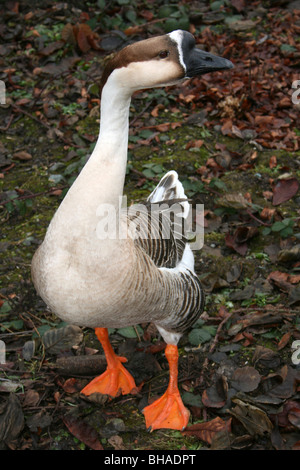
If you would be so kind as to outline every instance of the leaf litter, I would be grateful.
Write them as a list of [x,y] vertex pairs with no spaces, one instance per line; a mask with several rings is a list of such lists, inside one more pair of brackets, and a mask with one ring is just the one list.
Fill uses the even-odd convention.
[[[292,361],[297,355],[292,346],[300,337],[299,308],[300,299],[299,254],[299,104],[291,105],[291,83],[299,78],[299,43],[295,39],[299,33],[300,11],[287,5],[266,8],[259,2],[199,2],[197,8],[187,3],[141,6],[139,2],[116,2],[74,6],[72,2],[52,3],[48,8],[29,2],[9,2],[1,13],[0,79],[6,81],[7,103],[1,107],[0,180],[2,192],[0,196],[1,221],[5,235],[0,241],[0,252],[5,280],[0,287],[0,338],[6,344],[6,361],[0,365],[0,448],[21,449],[167,449],[173,441],[174,448],[249,449],[299,449],[299,364]],[[152,396],[163,392],[167,384],[168,368],[163,352],[164,347],[153,324],[110,332],[114,347],[129,358],[128,367],[142,388],[137,396],[86,400],[79,394],[82,387],[105,367],[104,355],[91,331],[58,323],[33,291],[29,268],[30,260],[56,207],[91,152],[98,132],[99,106],[98,83],[108,54],[135,40],[179,28],[190,29],[197,38],[198,47],[231,58],[236,68],[229,74],[206,75],[173,90],[138,93],[132,104],[131,128],[126,189],[133,199],[142,199],[167,169],[175,168],[180,173],[189,198],[205,205],[205,246],[196,256],[196,269],[207,291],[206,309],[201,318],[180,345],[180,384],[183,398],[191,413],[191,423],[182,434],[170,431],[147,434],[140,411]]]

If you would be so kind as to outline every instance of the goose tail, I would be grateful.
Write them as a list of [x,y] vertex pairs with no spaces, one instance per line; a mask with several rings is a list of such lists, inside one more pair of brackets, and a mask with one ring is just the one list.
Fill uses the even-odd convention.
[[156,187],[147,199],[147,202],[151,204],[166,203],[170,205],[178,203],[182,209],[181,217],[187,218],[189,211],[189,205],[187,197],[185,194],[183,186],[181,182],[179,181],[177,172],[173,170],[165,174],[160,181]]

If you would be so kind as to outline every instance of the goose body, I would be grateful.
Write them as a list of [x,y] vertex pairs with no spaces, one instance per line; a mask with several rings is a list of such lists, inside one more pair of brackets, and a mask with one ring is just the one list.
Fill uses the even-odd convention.
[[[99,136],[92,155],[66,195],[50,223],[44,240],[32,259],[32,278],[37,291],[52,311],[63,320],[71,323],[94,328],[102,344],[108,360],[108,372],[121,368],[123,360],[114,354],[108,341],[107,328],[128,326],[144,322],[154,322],[167,344],[166,354],[169,362],[171,375],[177,355],[177,344],[182,334],[190,328],[203,309],[203,295],[200,283],[194,271],[193,253],[183,237],[177,239],[172,223],[169,238],[165,239],[161,234],[159,224],[155,238],[147,237],[149,222],[147,213],[134,217],[121,209],[120,202],[123,192],[127,158],[129,105],[133,92],[140,89],[176,84],[185,79],[211,71],[232,68],[231,62],[195,48],[195,40],[191,34],[180,30],[172,33],[138,42],[124,48],[108,64],[102,76],[101,119]],[[162,179],[147,201],[148,205],[167,201],[178,200],[182,210],[180,221],[188,215],[188,204],[176,172],[170,171]],[[135,383],[126,376],[127,386],[121,381],[112,386],[116,374],[111,373],[99,382],[107,380],[109,389],[96,385],[87,386],[82,393],[89,394],[98,391],[116,395],[119,391],[126,393],[135,389]],[[149,410],[148,423],[150,427],[171,427],[180,429],[186,425],[188,418],[180,405],[178,413],[181,417],[174,425],[168,417],[156,418],[158,405],[155,411]],[[113,216],[112,232],[103,236],[103,216]]]

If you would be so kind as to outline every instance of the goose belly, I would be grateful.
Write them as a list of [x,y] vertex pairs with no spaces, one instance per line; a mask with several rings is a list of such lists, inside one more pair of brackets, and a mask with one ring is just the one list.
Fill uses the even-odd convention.
[[143,322],[151,321],[152,312],[149,311],[149,305],[154,305],[144,295],[140,296],[139,289],[132,288],[136,282],[134,276],[136,271],[127,263],[122,264],[116,255],[109,265],[105,263],[101,265],[95,260],[88,263],[86,257],[79,258],[70,256],[67,252],[56,247],[55,252],[51,254],[41,246],[35,255],[32,262],[32,274],[33,282],[38,293],[51,311],[64,321],[82,326],[93,327],[123,327]]

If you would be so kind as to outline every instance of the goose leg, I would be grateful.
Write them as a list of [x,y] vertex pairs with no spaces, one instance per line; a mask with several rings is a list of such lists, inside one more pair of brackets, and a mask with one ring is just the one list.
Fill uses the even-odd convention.
[[134,380],[130,373],[125,369],[122,363],[127,361],[126,357],[117,356],[112,347],[109,340],[108,330],[105,328],[96,328],[95,332],[102,345],[107,361],[107,368],[105,372],[91,381],[81,392],[83,394],[88,396],[94,393],[99,393],[109,395],[113,397],[123,394],[135,393],[138,391]]
[[158,399],[143,410],[145,416],[147,429],[151,430],[164,428],[183,430],[187,425],[189,420],[189,412],[183,404],[178,388],[177,378],[178,378],[178,347],[169,343],[166,348],[165,352],[169,365],[170,375],[168,388],[167,389],[163,396]]

